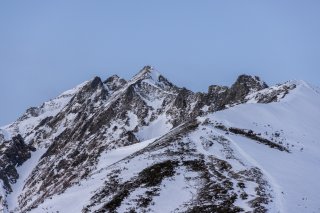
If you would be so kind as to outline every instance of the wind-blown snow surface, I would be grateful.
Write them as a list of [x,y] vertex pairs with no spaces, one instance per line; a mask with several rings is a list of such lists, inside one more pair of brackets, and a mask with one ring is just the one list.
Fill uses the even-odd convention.
[[320,196],[319,192],[320,188],[320,143],[319,139],[320,119],[320,96],[309,86],[305,82],[300,82],[294,91],[280,102],[265,104],[249,104],[241,105],[222,111],[215,113],[209,117],[212,119],[226,124],[229,126],[251,129],[262,134],[267,133],[282,132],[281,138],[285,138],[285,143],[289,143],[291,153],[286,153],[280,152],[274,149],[267,149],[260,144],[254,143],[249,139],[232,135],[228,136],[239,148],[246,155],[245,158],[252,159],[268,176],[269,181],[276,191],[275,198],[279,212],[299,213],[304,212],[320,212]]

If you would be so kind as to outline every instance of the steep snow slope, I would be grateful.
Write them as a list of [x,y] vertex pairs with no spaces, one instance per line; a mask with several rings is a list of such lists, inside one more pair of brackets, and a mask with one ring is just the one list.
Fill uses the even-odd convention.
[[26,137],[26,134],[29,133],[44,119],[51,116],[54,116],[60,112],[67,104],[70,101],[74,94],[76,94],[82,87],[88,83],[89,82],[83,82],[83,83],[74,88],[64,92],[56,98],[53,99],[42,104],[41,106],[37,107],[33,107],[29,108],[23,116],[22,116],[15,122],[2,128],[7,130],[7,131],[13,135],[16,134],[20,134],[24,137]]
[[9,207],[9,210],[14,210],[19,211],[18,200],[19,195],[22,193],[25,182],[29,176],[31,174],[32,170],[31,168],[35,168],[41,156],[44,154],[45,150],[43,147],[32,154],[31,158],[26,161],[23,165],[17,168],[17,173],[18,171],[19,176],[18,180],[11,186],[12,188],[12,193],[9,194],[7,198],[7,202]]
[[253,160],[268,176],[269,181],[277,191],[275,198],[278,202],[280,212],[320,212],[319,200],[320,178],[319,166],[320,160],[320,143],[319,139],[320,117],[320,95],[304,82],[295,82],[297,88],[291,92],[288,96],[279,102],[267,104],[249,104],[241,105],[222,111],[213,114],[209,118],[215,121],[223,123],[228,126],[236,127],[246,129],[250,129],[267,137],[272,137],[276,140],[283,140],[283,144],[289,145],[290,153],[283,153],[273,149],[266,149],[262,145],[254,143],[249,139],[235,135],[229,135],[227,138],[231,139],[248,158]]
[[[40,213],[45,212],[80,212],[85,207],[85,203],[94,195],[94,191],[103,185],[103,179],[106,173],[100,172],[95,172],[91,178],[83,181],[73,187],[68,189],[65,193],[58,195],[53,196],[52,199],[47,200],[37,208],[31,211],[32,212]],[[98,171],[109,166],[142,149],[155,140],[154,138],[149,140],[145,141],[132,145],[120,148],[112,151],[108,153],[103,153],[100,158],[99,162],[97,166],[97,171]]]

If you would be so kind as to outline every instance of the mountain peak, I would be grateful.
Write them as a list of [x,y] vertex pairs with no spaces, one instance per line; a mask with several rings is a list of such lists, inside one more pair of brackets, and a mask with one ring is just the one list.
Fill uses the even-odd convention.
[[126,80],[125,80],[121,78],[117,75],[112,75],[103,82],[105,86],[106,86],[109,91],[111,90],[113,91],[117,90],[122,87],[122,86],[126,84]]
[[137,78],[140,79],[142,78],[147,79],[151,79],[156,82],[158,82],[160,78],[161,74],[151,66],[149,65],[144,66],[141,70],[140,70],[138,74],[137,74],[132,78],[137,79]]
[[233,86],[238,85],[243,85],[248,88],[255,90],[259,90],[267,88],[268,86],[265,82],[260,79],[260,77],[251,75],[250,75],[243,74],[239,76],[238,77],[236,81],[233,85]]
[[154,68],[152,66],[148,65],[142,68],[130,81],[132,83],[138,82],[142,82],[142,81],[151,85],[154,85],[160,88],[167,90],[175,90],[179,88],[177,87],[168,80],[160,73]]
[[120,79],[121,78],[117,75],[115,74],[111,76],[106,79],[103,83],[105,83],[112,82],[112,81]]

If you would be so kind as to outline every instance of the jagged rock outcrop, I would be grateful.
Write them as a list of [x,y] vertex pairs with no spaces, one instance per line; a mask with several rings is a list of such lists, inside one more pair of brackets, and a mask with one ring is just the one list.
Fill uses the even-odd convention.
[[126,80],[123,79],[116,75],[114,75],[106,79],[103,83],[106,87],[108,90],[115,91],[119,89],[125,85],[126,84]]
[[284,84],[274,86],[270,88],[266,89],[259,90],[247,96],[246,99],[247,101],[251,99],[258,103],[265,103],[265,104],[273,102],[277,102],[284,98],[290,91],[296,88],[296,84],[293,84],[289,82]]
[[268,87],[266,83],[261,81],[259,78],[260,77],[244,75],[240,75],[236,81],[231,87],[228,92],[228,96],[224,99],[226,104],[229,104],[240,103],[244,101],[245,97],[251,93],[264,89]]
[[24,140],[20,134],[16,136],[12,137],[12,139],[8,141],[5,141],[0,144],[0,148],[1,152],[0,156],[0,180],[2,180],[3,184],[4,187],[7,192],[12,192],[11,184],[15,183],[18,178],[19,178],[19,174],[17,172],[16,167],[20,166],[27,160],[31,157],[31,152],[35,151],[35,148],[31,146],[26,144]]

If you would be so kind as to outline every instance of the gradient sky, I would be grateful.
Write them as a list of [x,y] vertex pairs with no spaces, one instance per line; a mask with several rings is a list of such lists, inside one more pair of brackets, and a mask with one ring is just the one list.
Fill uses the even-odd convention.
[[171,1],[133,0],[27,0],[0,0],[0,126],[13,121],[29,107],[39,105],[43,102],[76,85],[97,75],[103,78],[116,74],[128,79],[147,64],[152,65],[170,80],[180,86],[185,86],[195,91],[206,91],[208,86],[212,84],[230,85],[240,73],[259,75],[270,85],[292,79],[302,79],[315,85],[320,85],[320,0],[232,0],[203,0],[199,1],[177,0]]

